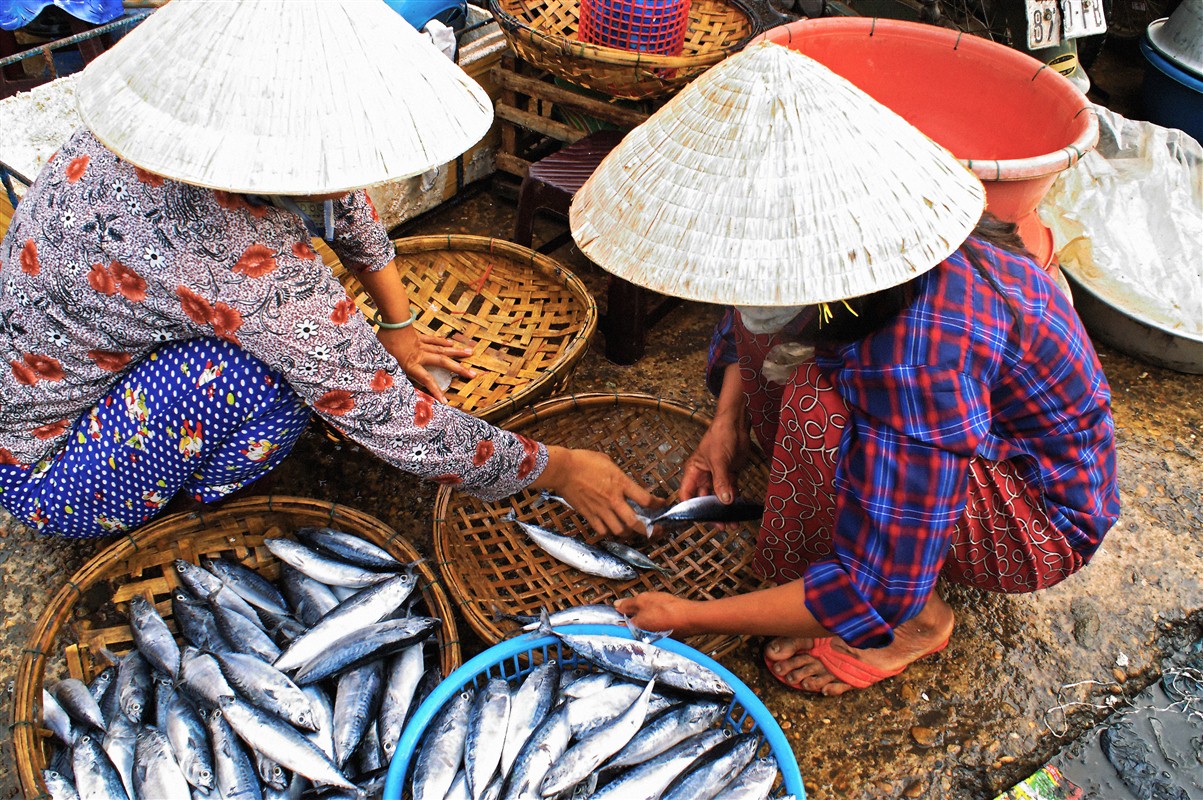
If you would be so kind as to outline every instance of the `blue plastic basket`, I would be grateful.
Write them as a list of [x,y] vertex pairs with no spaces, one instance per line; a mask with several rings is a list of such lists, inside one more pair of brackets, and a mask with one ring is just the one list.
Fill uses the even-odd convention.
[[[455,697],[469,684],[482,685],[490,678],[499,677],[509,680],[524,676],[539,664],[554,657],[566,668],[587,664],[555,636],[531,633],[499,643],[471,659],[442,681],[420,706],[404,730],[389,768],[382,800],[400,800],[412,758],[428,725],[445,703]],[[774,793],[775,798],[793,794],[799,800],[805,800],[805,792],[797,761],[785,735],[772,714],[746,684],[719,663],[693,648],[672,639],[663,639],[655,643],[665,649],[688,657],[717,673],[733,688],[734,696],[723,722],[724,726],[735,731],[760,733],[771,753],[778,763],[782,779]],[[557,629],[567,634],[582,635],[594,634],[634,638],[628,629],[620,626],[594,625],[569,625]]]

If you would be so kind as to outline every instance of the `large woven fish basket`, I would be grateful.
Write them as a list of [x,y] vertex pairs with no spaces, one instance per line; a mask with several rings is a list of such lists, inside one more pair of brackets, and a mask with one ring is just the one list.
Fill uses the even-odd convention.
[[93,557],[53,595],[20,659],[13,697],[12,730],[18,775],[26,800],[50,797],[41,774],[47,763],[46,742],[51,733],[43,725],[40,700],[46,671],[87,681],[105,665],[99,654],[102,647],[120,656],[134,647],[126,612],[128,600],[137,593],[149,598],[175,632],[170,600],[172,590],[179,584],[172,562],[179,558],[197,564],[203,556],[233,558],[272,580],[279,576],[279,563],[263,544],[264,537],[289,536],[300,526],[327,526],[355,534],[385,549],[402,562],[417,562],[418,588],[427,613],[443,621],[435,636],[439,646],[438,665],[444,677],[461,665],[461,650],[452,610],[437,576],[408,541],[380,520],[352,508],[309,498],[270,496],[233,501],[212,512],[197,512],[165,516],[126,535]]
[[[587,351],[598,322],[597,302],[582,281],[554,259],[503,239],[467,235],[432,235],[395,239],[398,263],[417,314],[415,325],[421,332],[451,338],[473,348],[473,354],[462,362],[478,371],[476,379],[455,378],[446,393],[450,405],[493,423],[550,394],[563,390],[574,368]],[[315,240],[315,245],[368,319],[376,313],[373,303],[353,273],[346,270],[329,249]]]
[[615,97],[634,99],[666,97],[676,92],[707,69],[743,47],[752,36],[760,32],[761,26],[750,11],[736,0],[692,0],[682,52],[676,56],[625,50],[579,41],[577,35],[580,7],[579,0],[490,0],[489,7],[511,46],[522,59],[574,84]]
[[[436,499],[433,539],[447,590],[470,625],[486,642],[495,643],[518,629],[516,624],[495,613],[538,616],[542,610],[555,611],[578,605],[610,602],[642,591],[663,591],[699,601],[753,591],[764,586],[752,571],[755,522],[726,531],[717,525],[697,524],[638,547],[669,574],[643,570],[636,579],[624,581],[594,577],[554,559],[505,517],[512,509],[521,520],[596,544],[601,540],[573,510],[532,490],[489,503],[444,487]],[[637,394],[584,394],[548,399],[500,424],[547,444],[602,450],[638,482],[665,498],[675,494],[684,462],[699,443],[710,422],[708,416],[670,401]],[[739,492],[745,498],[763,498],[767,479],[767,462],[757,451],[740,473]],[[687,638],[688,645],[716,658],[732,652],[741,642],[739,636],[708,635]]]

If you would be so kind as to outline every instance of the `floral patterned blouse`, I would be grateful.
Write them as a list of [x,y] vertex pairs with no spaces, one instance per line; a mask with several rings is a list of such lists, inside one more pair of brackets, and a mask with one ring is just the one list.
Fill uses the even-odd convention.
[[[61,148],[24,197],[0,246],[0,356],[9,369],[0,369],[0,463],[33,465],[61,448],[72,425],[134,364],[166,342],[213,335],[235,343],[282,374],[309,406],[353,439],[401,469],[491,500],[511,494],[532,482],[547,464],[544,446],[436,402],[412,385],[317,253],[300,216],[271,206],[254,204],[244,196],[187,185],[146,172],[119,159],[83,129]],[[334,251],[349,269],[372,272],[387,265],[395,253],[365,191],[357,191],[336,203]]]

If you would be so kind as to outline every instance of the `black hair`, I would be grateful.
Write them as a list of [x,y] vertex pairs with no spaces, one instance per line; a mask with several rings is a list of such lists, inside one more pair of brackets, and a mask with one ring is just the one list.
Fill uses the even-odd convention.
[[[916,278],[902,284],[841,302],[831,303],[832,318],[823,322],[818,314],[799,331],[798,340],[818,346],[838,346],[863,339],[883,327],[899,313],[914,303]],[[985,279],[1002,298],[1018,323],[1022,326],[1022,319],[1012,299],[1007,296],[987,259],[985,243],[1016,254],[1030,255],[1018,233],[1018,225],[1001,220],[985,211],[961,249],[974,270]]]

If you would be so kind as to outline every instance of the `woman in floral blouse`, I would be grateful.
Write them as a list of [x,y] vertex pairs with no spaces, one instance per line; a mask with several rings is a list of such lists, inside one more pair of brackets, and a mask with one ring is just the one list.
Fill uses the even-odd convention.
[[[449,340],[421,335],[406,325],[410,308],[385,230],[364,191],[339,191],[315,177],[312,185],[329,201],[325,229],[331,247],[373,296],[385,326],[377,334],[311,247],[310,221],[294,201],[254,196],[255,184],[270,168],[244,176],[239,192],[208,189],[182,164],[178,180],[134,165],[140,141],[123,141],[120,157],[88,130],[80,130],[60,149],[23,198],[0,248],[0,348],[7,369],[0,371],[0,505],[39,530],[77,537],[131,529],[156,514],[180,489],[209,503],[262,476],[285,456],[314,412],[383,459],[407,471],[491,500],[533,485],[566,496],[597,529],[617,532],[636,523],[625,499],[648,503],[652,498],[601,453],[548,447],[448,407],[426,369],[436,365],[469,378],[472,373],[455,359],[467,354]],[[164,14],[196,10],[202,3],[176,0],[130,34],[86,71],[122,69],[121,54],[137,63],[139,34],[154,35],[153,46],[187,33],[194,48],[196,31]],[[88,114],[86,79],[79,85],[81,108],[90,126],[105,128]],[[417,35],[404,29],[403,55],[412,61]],[[459,68],[431,60],[418,66],[435,71]],[[264,45],[221,40],[209,47]],[[246,91],[259,99],[270,94],[253,85]],[[432,167],[450,156],[431,151]],[[232,4],[212,4],[215,18]],[[376,29],[392,20],[367,20]]]

